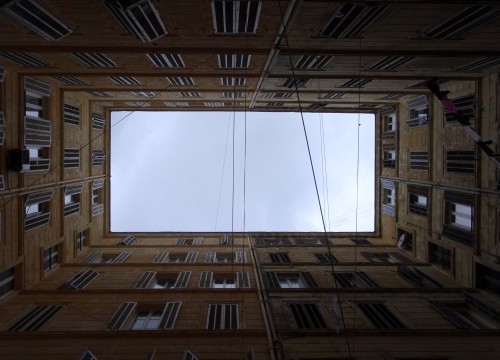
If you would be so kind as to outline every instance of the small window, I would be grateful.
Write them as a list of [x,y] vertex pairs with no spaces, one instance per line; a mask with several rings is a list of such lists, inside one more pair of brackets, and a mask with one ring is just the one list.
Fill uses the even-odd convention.
[[180,54],[175,54],[149,53],[151,54],[146,54],[155,67],[164,68],[184,68],[185,66],[184,62]]
[[64,106],[64,123],[71,125],[74,125],[79,126],[80,124],[80,107],[65,103]]
[[131,245],[135,244],[137,240],[135,236],[131,235],[130,235],[125,238],[119,241],[118,245]]
[[200,92],[192,91],[182,91],[184,92],[179,92],[179,96],[181,97],[188,98],[198,98],[202,97]]
[[59,245],[55,245],[43,251],[43,267],[44,271],[48,271],[53,269],[59,262],[60,255],[59,252]]
[[85,64],[90,67],[117,67],[118,65],[112,60],[107,56],[101,53],[72,53],[76,58]]
[[103,114],[97,113],[93,112],[95,113],[92,113],[92,129],[99,130],[104,130],[105,126],[105,119]]
[[218,57],[219,68],[249,68],[251,57],[251,55],[245,54],[219,54]]
[[434,308],[438,312],[453,323],[457,328],[464,329],[496,329],[500,328],[500,322],[496,321],[492,317],[488,316],[477,309],[469,305],[465,302],[449,301],[434,301],[430,300],[429,302]]
[[419,215],[423,216],[427,216],[428,208],[428,189],[424,187],[421,187],[408,185],[408,201],[409,209],[408,207],[409,212]]
[[386,133],[394,133],[396,130],[396,117],[395,113],[390,113],[392,114],[384,115],[382,117],[384,136],[384,138],[390,138],[392,137],[385,136]]
[[429,259],[429,263],[430,263],[445,271],[451,271],[451,251],[438,245],[428,242]]
[[165,78],[173,85],[176,86],[193,86],[195,85],[194,81],[192,77],[173,76],[169,76]]
[[418,95],[420,96],[413,97],[407,100],[407,105],[409,109],[409,117],[407,121],[407,126],[410,128],[426,126],[428,125],[429,119],[428,98],[424,95]]
[[471,174],[475,173],[476,160],[474,151],[464,150],[446,150],[446,170],[448,173]]
[[0,298],[1,298],[9,293],[15,289],[15,267],[13,267],[8,269],[1,272],[0,273]]
[[396,149],[395,144],[389,143],[391,144],[382,144],[383,156],[383,166],[387,168],[394,168],[396,165]]
[[318,288],[319,286],[314,277],[308,272],[270,272],[268,271],[264,273],[265,277],[266,287],[269,288],[295,289],[298,288]]
[[239,328],[238,315],[238,304],[210,304],[208,309],[207,322],[206,328],[209,330],[234,330]]
[[216,273],[205,271],[201,272],[199,284],[198,286],[201,288],[214,288],[221,289],[244,288],[251,288],[249,273],[247,272],[239,272],[227,274],[228,273]]
[[87,264],[90,263],[98,263],[109,264],[124,263],[131,254],[131,252],[124,252],[111,254],[105,253],[95,252],[86,257],[82,262]]
[[294,65],[294,69],[307,70],[322,70],[326,68],[329,63],[333,60],[333,56],[329,55],[301,55],[297,60]]
[[473,246],[474,240],[474,196],[472,195],[446,191],[445,194],[445,222],[443,228],[443,235],[456,241],[468,246]]
[[231,289],[236,288],[236,280],[233,274],[220,274],[216,273],[213,277],[212,282],[212,288],[219,289]]
[[75,238],[75,247],[77,252],[81,252],[84,248],[84,247],[88,245],[87,235],[88,231],[89,230],[84,230],[77,232]]
[[[460,113],[462,117],[466,118],[467,120],[471,121],[475,120],[475,95],[474,94],[452,99],[451,98],[456,108]],[[447,123],[452,122],[457,120],[454,114],[449,112],[445,108],[445,117]]]
[[8,332],[29,332],[36,331],[40,329],[48,323],[63,307],[62,305],[38,305],[28,313],[14,324],[7,329]]
[[337,85],[337,87],[346,88],[361,88],[366,87],[364,86],[372,81],[372,79],[364,78],[353,78],[355,79],[351,79],[341,84]]
[[305,87],[307,83],[308,83],[310,79],[308,78],[297,78],[294,77],[290,78],[286,78],[282,83],[277,86],[281,87],[285,87],[289,89],[295,89]]
[[70,194],[64,196],[64,216],[69,216],[73,214],[76,214],[80,212],[80,194]]
[[118,85],[141,85],[140,81],[139,81],[135,78],[131,76],[128,76],[122,75],[120,76],[109,76],[109,80],[110,79]]
[[377,303],[358,303],[357,306],[374,327],[380,329],[405,329],[406,327],[389,309],[385,304]]
[[367,274],[361,271],[356,272],[335,272],[334,275],[336,281],[341,287],[348,288],[373,288],[378,287],[377,283],[372,280]]
[[244,77],[221,77],[221,85],[224,86],[245,86],[246,84],[246,78]]
[[293,316],[295,321],[298,328],[303,329],[317,329],[328,328],[319,310],[315,304],[307,303],[299,303],[297,304],[289,304],[290,310]]
[[214,33],[231,34],[256,33],[258,25],[262,5],[262,1],[240,1],[238,0],[234,1],[212,0],[211,4],[214,29]]
[[305,288],[306,286],[302,279],[298,273],[276,273],[278,281],[280,288],[285,289]]
[[395,189],[385,188],[383,190],[383,204],[393,206],[397,205],[396,204],[396,196]]
[[50,220],[50,201],[53,193],[52,189],[34,193],[32,193],[26,196],[25,205],[25,212],[24,227],[25,231],[41,226],[48,224]]
[[314,254],[319,261],[319,262],[327,264],[334,263],[338,263],[338,261],[336,257],[332,254],[324,253],[316,253]]
[[106,156],[103,150],[92,150],[91,159],[92,157],[92,166],[101,166],[103,165],[106,158]]
[[415,170],[428,171],[429,169],[429,155],[427,151],[410,151],[410,170]]
[[80,79],[74,76],[70,75],[55,75],[51,77],[67,85],[87,85],[87,83]]
[[500,281],[499,283],[500,276],[500,272],[490,268],[481,264],[476,263],[476,287],[481,289],[486,290],[500,297]]
[[48,64],[35,57],[23,52],[0,52],[0,56],[1,56],[9,60],[21,65],[32,67],[43,67],[48,66]]
[[83,289],[85,288],[94,280],[101,274],[91,269],[84,269],[79,272],[73,276],[60,287],[60,289],[68,290],[72,290]]
[[231,237],[227,235],[225,235],[218,239],[218,245],[227,246],[232,246],[234,243],[234,239]]
[[92,194],[92,216],[96,216],[103,213],[104,212],[104,208],[102,196],[102,187],[96,187],[98,188],[95,187],[100,185],[98,183],[96,186],[96,182],[93,183]]
[[289,263],[291,262],[289,257],[287,253],[269,253],[270,258],[272,263]]

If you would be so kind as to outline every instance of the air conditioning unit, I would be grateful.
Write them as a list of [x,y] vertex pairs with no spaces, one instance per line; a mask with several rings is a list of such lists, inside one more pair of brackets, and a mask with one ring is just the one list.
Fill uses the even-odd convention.
[[27,149],[12,149],[8,151],[7,160],[7,166],[8,170],[19,172],[24,171],[30,171],[29,150]]

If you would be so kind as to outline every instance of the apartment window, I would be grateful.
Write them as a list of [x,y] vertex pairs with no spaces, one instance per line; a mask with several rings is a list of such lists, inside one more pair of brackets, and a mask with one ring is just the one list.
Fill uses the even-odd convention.
[[263,98],[266,99],[272,99],[276,98],[281,99],[289,99],[293,98],[294,94],[293,92],[266,92],[268,93],[264,93]]
[[319,261],[319,262],[327,264],[336,263],[338,263],[338,259],[332,254],[326,253],[316,253],[314,254]]
[[381,179],[382,194],[383,198],[382,199],[381,210],[383,214],[393,217],[396,215],[396,184],[394,181],[383,179]]
[[154,260],[154,263],[192,263],[196,262],[197,257],[198,253],[197,252],[179,253],[159,252],[156,256]]
[[315,304],[307,303],[297,303],[295,304],[289,304],[290,310],[293,316],[295,321],[298,328],[303,329],[317,329],[328,328],[319,310]]
[[102,189],[104,185],[104,179],[99,179],[101,180],[97,180],[93,181],[92,186],[92,216],[96,216],[104,212],[104,208],[102,194]]
[[212,0],[211,4],[214,29],[215,33],[237,34],[238,33],[256,33],[257,29],[262,5],[262,1],[234,1]]
[[80,184],[75,184],[69,185],[65,187],[64,198],[64,216],[69,216],[80,212],[80,195],[83,188],[83,184],[79,183]]
[[38,305],[14,324],[7,329],[8,332],[29,332],[36,331],[40,329],[48,323],[63,307],[62,305]]
[[64,106],[63,113],[64,119],[64,123],[71,125],[74,125],[79,126],[80,124],[80,107],[65,103]]
[[123,104],[133,107],[141,108],[144,107],[150,107],[151,105],[151,103],[150,102],[138,101],[127,101]]
[[427,151],[410,151],[410,170],[417,170],[428,171],[429,169],[429,155]]
[[485,314],[470,306],[466,302],[448,301],[437,301],[429,300],[429,302],[435,310],[454,324],[457,328],[464,329],[496,329],[500,328],[500,322],[492,317]]
[[296,60],[294,67],[295,69],[306,70],[322,70],[326,68],[329,63],[333,60],[333,56],[329,55],[302,55]]
[[80,290],[85,288],[100,275],[100,273],[91,269],[85,269],[80,271],[63,284],[59,289],[70,290]]
[[112,60],[107,56],[101,53],[72,53],[76,58],[85,64],[90,67],[117,67],[118,65]]
[[85,258],[82,262],[83,263],[91,263],[112,264],[121,263],[125,262],[131,254],[131,252],[125,252],[110,254],[105,254],[98,252],[94,252]]
[[403,264],[411,262],[405,257],[396,252],[383,252],[379,253],[365,252],[360,253],[366,258],[369,262],[379,264],[398,264],[402,263]]
[[13,290],[15,289],[15,267],[13,267],[0,272],[0,298],[1,298],[9,293]]
[[72,33],[72,30],[59,20],[52,14],[34,0],[17,0],[8,2],[8,4],[1,9],[10,16],[32,31],[50,41],[58,40]]
[[203,241],[203,237],[195,237],[197,238],[185,239],[178,239],[176,240],[176,244],[177,246],[192,245],[201,245]]
[[396,148],[395,144],[389,143],[391,144],[382,144],[383,156],[383,166],[387,168],[395,168],[396,164]]
[[183,92],[179,92],[179,96],[181,97],[192,98],[200,98],[201,96],[200,92],[189,91],[185,91]]
[[233,330],[239,328],[238,309],[238,304],[210,304],[208,310],[207,322],[206,327],[209,330]]
[[177,86],[193,86],[195,85],[194,81],[192,77],[191,77],[171,76],[167,76],[166,78],[172,85]]
[[428,189],[424,187],[414,186],[409,184],[407,188],[408,190],[408,198],[409,212],[419,215],[423,216],[427,216],[428,208]]
[[224,102],[204,102],[204,105],[207,107],[224,107]]
[[448,173],[475,174],[475,163],[476,165],[475,153],[474,151],[464,150],[446,150],[446,170]]
[[245,54],[218,54],[218,63],[220,68],[248,68],[250,63],[251,55]]
[[338,283],[341,287],[348,288],[373,288],[378,287],[378,284],[374,281],[364,272],[359,271],[357,272],[336,272],[333,274],[335,278],[337,285]]
[[341,99],[346,95],[345,93],[331,92],[322,96],[322,99]]
[[387,205],[394,206],[396,205],[396,196],[395,189],[388,188],[384,188],[383,190],[383,194],[384,198],[383,199],[383,203]]
[[383,58],[382,58],[377,61],[369,66],[368,69],[373,70],[395,70],[400,67],[415,59],[415,57],[407,56],[388,56]]
[[308,83],[309,79],[310,78],[287,78],[278,86],[283,87],[285,87],[289,89],[294,89],[303,87]]
[[87,85],[87,83],[80,79],[74,76],[70,75],[55,75],[51,77],[57,80],[66,85]]
[[382,111],[381,113],[382,117],[383,129],[383,139],[392,139],[395,137],[396,127],[396,115],[392,107],[391,107],[387,110],[391,112],[387,114],[382,114]]
[[160,54],[152,53],[150,54],[146,54],[149,59],[156,67],[163,68],[182,68],[186,66],[180,54],[166,54],[158,53]]
[[97,97],[108,97],[112,96],[110,94],[103,91],[88,91],[87,93],[92,96]]
[[64,168],[68,169],[73,168],[79,169],[80,165],[80,150],[77,148],[64,148]]
[[141,276],[137,282],[134,288],[147,288],[158,289],[181,288],[186,288],[189,282],[191,275],[191,271],[186,271],[178,273],[170,273],[172,272],[165,273],[161,272],[159,273],[152,271],[145,271]]
[[321,36],[329,37],[337,39],[352,38],[359,38],[368,30],[370,26],[380,18],[386,11],[389,7],[389,5],[381,4],[374,5],[370,4],[356,4],[344,3],[334,12],[320,32]]
[[103,150],[92,150],[91,158],[92,160],[92,166],[101,166],[103,165],[106,158],[106,156]]
[[123,75],[121,76],[109,76],[109,80],[110,79],[118,85],[141,85],[140,81],[139,81],[135,78],[131,76],[127,76]]
[[233,99],[240,99],[245,98],[247,94],[244,92],[237,92],[227,91],[222,93],[222,97],[224,98]]
[[307,239],[303,239],[297,238],[299,239],[294,239],[296,245],[299,246],[328,246],[326,245],[331,243],[326,239],[324,238]]
[[212,272],[205,271],[201,272],[199,284],[199,288],[216,288],[220,289],[235,288],[251,288],[249,273],[247,272],[236,272],[235,274],[217,273]]
[[289,263],[291,262],[289,257],[287,253],[269,253],[269,256],[271,260],[271,262],[276,263]]
[[246,84],[246,78],[244,77],[221,77],[221,85],[224,86],[245,86]]
[[48,271],[53,269],[59,262],[59,244],[51,247],[43,251],[43,267],[44,271]]
[[316,281],[312,275],[308,272],[265,272],[265,278],[268,288],[296,289],[297,288],[317,288],[319,287]]
[[445,271],[451,271],[451,250],[442,247],[433,243],[428,242],[428,247],[429,263],[430,263]]
[[111,319],[107,326],[107,330],[121,330],[125,329],[136,330],[146,330],[169,329],[173,329],[181,307],[182,303],[181,301],[176,301],[174,302],[167,302],[164,307],[153,304],[130,302],[125,302],[121,304]]
[[1,56],[9,60],[21,65],[33,67],[44,67],[49,65],[45,63],[44,62],[37,58],[22,52],[0,52],[0,56]]
[[425,95],[420,95],[415,97],[414,97],[407,100],[407,105],[409,109],[409,117],[407,121],[407,126],[410,128],[416,127],[427,126],[429,121],[429,117],[428,100]]
[[103,114],[93,112],[92,115],[92,129],[99,130],[104,130],[105,126],[105,119]]
[[77,232],[75,238],[75,247],[77,252],[81,252],[86,245],[87,247],[87,234],[88,230],[84,230]]
[[49,223],[50,219],[50,201],[54,190],[50,189],[39,192],[30,194],[26,196],[25,204],[24,231],[33,229],[37,227],[45,225]]
[[414,267],[403,265],[399,265],[397,271],[398,275],[406,280],[415,287],[420,288],[443,288],[439,283],[423,272],[418,269]]
[[445,223],[443,227],[443,235],[456,241],[468,246],[473,246],[474,238],[474,195],[464,194],[446,191],[444,195],[445,205]]
[[89,350],[87,350],[81,355],[80,360],[98,360],[98,358]]
[[481,264],[476,263],[476,287],[490,292],[500,297],[500,272],[492,269],[488,267]]
[[352,238],[351,241],[356,245],[360,246],[364,246],[371,245],[371,242],[369,240],[361,238]]
[[[471,94],[466,96],[453,99],[452,100],[457,110],[462,116],[470,121],[475,120],[475,95]],[[457,120],[454,114],[449,112],[445,108],[445,119],[447,123],[452,122]]]
[[133,245],[137,240],[135,236],[131,235],[130,235],[125,238],[119,241],[118,245]]
[[406,327],[389,309],[385,304],[379,303],[358,303],[357,306],[374,327],[380,329],[405,329]]
[[232,263],[234,260],[234,254],[232,253],[227,253],[207,252],[205,258],[205,262],[210,263]]
[[347,88],[361,88],[366,87],[364,86],[372,81],[372,79],[364,78],[353,78],[355,79],[351,79],[343,83],[336,86],[336,87]]
[[231,237],[227,235],[225,235],[218,239],[218,245],[222,245],[222,246],[226,245],[231,246],[234,244],[234,239]]
[[104,4],[126,30],[132,35],[143,42],[151,42],[160,38],[168,33],[166,27],[161,18],[160,13],[156,8],[152,0],[126,1],[113,1],[105,0]]
[[481,71],[500,64],[500,59],[497,57],[488,57],[477,61],[475,61],[459,68],[454,70],[457,71]]

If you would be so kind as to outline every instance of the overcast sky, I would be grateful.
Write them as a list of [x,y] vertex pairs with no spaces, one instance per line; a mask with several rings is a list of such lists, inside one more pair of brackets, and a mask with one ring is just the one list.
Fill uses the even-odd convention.
[[[245,227],[243,223],[244,113],[222,112],[164,112],[136,111],[111,129],[111,231],[145,231],[324,231],[318,204],[301,121],[299,113],[268,113],[246,112],[247,125],[246,188]],[[304,114],[321,198],[324,208],[327,231],[355,231],[357,130],[358,114],[315,114]],[[358,231],[374,231],[374,115],[361,114],[360,119],[360,154]],[[322,116],[324,130],[326,171],[322,171],[320,120]],[[122,120],[129,112],[112,112],[112,125]],[[234,213],[232,213],[233,175],[233,123],[235,123],[234,160]],[[325,177],[328,177],[328,197],[326,189]]]

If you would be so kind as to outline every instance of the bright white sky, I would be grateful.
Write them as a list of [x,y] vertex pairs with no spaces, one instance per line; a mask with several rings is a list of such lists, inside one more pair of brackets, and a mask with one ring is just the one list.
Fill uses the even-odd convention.
[[[301,121],[300,113],[224,112],[166,112],[136,111],[119,123],[130,112],[112,112],[111,140],[111,230],[127,232],[170,231],[323,231],[323,227]],[[335,114],[304,113],[305,119],[327,230],[334,231],[355,231],[356,209],[356,170],[358,114]],[[360,142],[358,231],[374,231],[374,172],[375,166],[374,115],[360,114]],[[247,123],[246,190],[244,193],[244,119],[246,115]],[[322,165],[321,138],[321,118],[323,119],[326,171]],[[234,212],[233,207],[233,124],[234,118]]]

